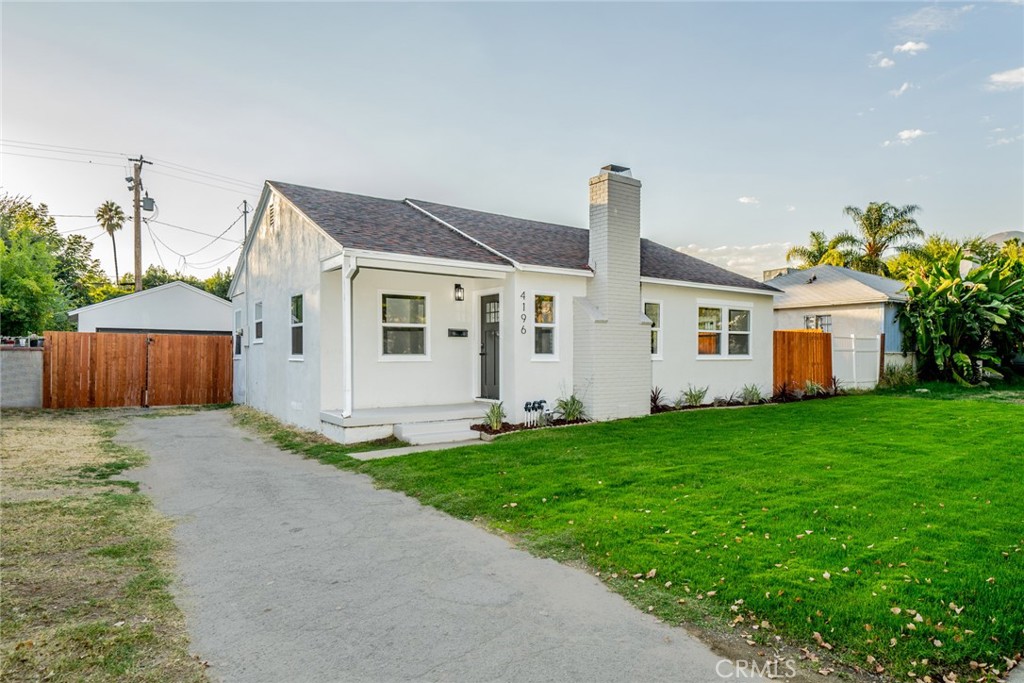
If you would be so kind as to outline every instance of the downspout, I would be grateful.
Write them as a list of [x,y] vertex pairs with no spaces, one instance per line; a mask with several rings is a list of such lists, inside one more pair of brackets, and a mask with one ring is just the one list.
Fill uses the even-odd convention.
[[346,418],[351,416],[353,409],[354,385],[353,370],[354,366],[353,331],[353,281],[359,271],[355,257],[344,258],[343,272],[342,304],[343,308],[342,327],[343,361],[344,393],[342,416]]

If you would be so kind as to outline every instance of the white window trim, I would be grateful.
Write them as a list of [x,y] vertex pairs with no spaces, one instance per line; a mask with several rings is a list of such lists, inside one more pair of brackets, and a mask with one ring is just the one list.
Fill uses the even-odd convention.
[[[258,300],[253,302],[253,319],[252,324],[253,344],[263,344],[265,329],[261,330],[261,334],[257,336],[256,331],[258,323],[262,325],[264,321],[263,304],[263,300]],[[257,305],[260,309],[260,317],[256,316]]]
[[232,342],[233,358],[238,359],[242,357],[242,349],[244,345],[244,333],[243,320],[242,315],[244,311],[240,308],[236,308],[233,312],[234,331],[232,338]]
[[[703,330],[699,330],[699,308],[719,308],[722,313],[722,329],[718,331],[720,338],[719,348],[727,353],[714,354],[699,354],[699,340],[698,342],[696,359],[700,361],[744,361],[753,359],[753,332],[754,326],[753,305],[746,302],[734,302],[718,300],[697,300],[696,304],[697,314],[696,319],[697,325],[694,326],[695,339],[699,339],[699,333]],[[748,348],[752,353],[744,354],[728,354],[728,311],[728,309],[749,311],[750,330],[739,334],[747,334],[749,338]]]
[[664,359],[664,304],[662,300],[646,299],[642,301],[643,308],[641,313],[646,315],[646,304],[656,304],[659,308],[659,326],[655,327],[652,324],[651,332],[658,331],[658,344],[657,353],[651,353],[651,360],[660,361]]
[[[289,352],[289,360],[295,360],[299,361],[303,360],[305,347],[306,337],[303,330],[303,353],[295,354],[292,350],[292,330],[296,327],[304,327],[305,313],[305,297],[303,292],[293,294],[289,298],[288,312],[289,328],[288,342]],[[291,322],[292,304],[295,297],[302,297],[302,322],[296,323]]]
[[[409,291],[394,289],[378,289],[374,314],[377,321],[377,340],[378,362],[427,362],[431,361],[430,327],[431,318],[430,309],[430,293],[419,291]],[[425,323],[421,325],[417,324],[384,324],[382,317],[383,295],[415,296],[424,298],[425,314]],[[385,327],[422,327],[424,331],[424,354],[385,354],[383,346],[383,332]]]
[[[531,334],[529,338],[532,362],[559,362],[559,342],[560,296],[554,292],[546,291],[530,291],[529,296],[529,306],[531,325]],[[553,300],[554,323],[536,323],[536,300],[537,296],[550,296]],[[553,353],[549,354],[536,354],[536,332],[537,328],[546,329],[553,329],[552,345]]]

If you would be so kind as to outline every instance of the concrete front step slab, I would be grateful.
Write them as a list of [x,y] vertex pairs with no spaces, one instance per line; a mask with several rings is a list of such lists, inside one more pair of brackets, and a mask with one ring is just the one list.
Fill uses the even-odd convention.
[[468,429],[458,429],[447,431],[414,432],[404,431],[400,431],[396,425],[395,433],[396,437],[413,445],[433,444],[474,440],[479,440],[479,432]]

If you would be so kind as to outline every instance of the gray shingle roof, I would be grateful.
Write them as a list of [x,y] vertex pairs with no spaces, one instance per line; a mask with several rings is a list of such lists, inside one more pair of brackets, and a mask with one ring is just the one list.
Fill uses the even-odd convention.
[[776,309],[878,302],[903,302],[907,300],[903,282],[838,266],[820,265],[774,278],[769,282],[784,293],[776,298],[774,305]]
[[[505,260],[478,244],[474,240],[523,265],[588,270],[590,233],[585,229],[517,218],[418,200],[395,201],[312,188],[273,181],[268,181],[322,229],[346,247],[403,254],[455,259],[490,264],[506,264]],[[641,276],[770,292],[778,291],[774,287],[745,277],[649,240],[641,239]],[[473,239],[467,239],[413,207],[418,207]]]
[[274,181],[267,181],[322,229],[345,247],[410,255],[461,260],[479,263],[507,265],[506,261],[426,216],[403,202],[313,188]]

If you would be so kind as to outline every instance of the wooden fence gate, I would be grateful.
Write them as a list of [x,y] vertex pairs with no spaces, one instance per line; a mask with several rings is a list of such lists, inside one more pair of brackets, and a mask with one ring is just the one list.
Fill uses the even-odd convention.
[[43,408],[85,408],[229,403],[232,399],[232,341],[230,336],[200,335],[46,332],[43,359]]
[[777,391],[785,383],[791,388],[802,388],[807,381],[812,381],[824,387],[831,385],[833,375],[832,360],[832,334],[818,330],[774,330],[774,390]]

